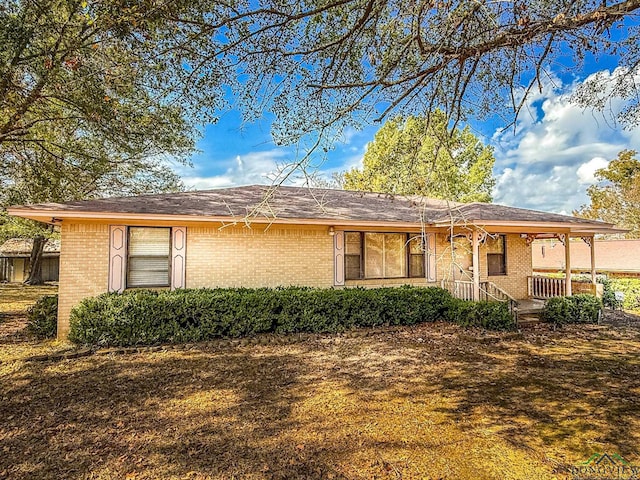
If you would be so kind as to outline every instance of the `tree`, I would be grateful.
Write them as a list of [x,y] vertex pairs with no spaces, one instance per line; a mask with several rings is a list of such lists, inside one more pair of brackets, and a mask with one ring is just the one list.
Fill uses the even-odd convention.
[[207,16],[195,19],[179,10],[172,19],[178,27],[188,24],[195,37],[217,35],[222,42],[211,51],[202,50],[193,72],[225,57],[234,59],[237,79],[229,83],[238,95],[236,100],[250,118],[268,109],[275,114],[273,133],[279,143],[292,143],[310,133],[331,138],[348,124],[362,125],[394,115],[426,114],[440,107],[454,122],[471,114],[475,116],[497,114],[510,123],[523,106],[529,92],[541,87],[553,67],[575,72],[586,58],[599,59],[614,55],[620,67],[614,79],[595,78],[575,98],[587,107],[607,108],[599,84],[608,80],[606,95],[619,95],[630,100],[620,119],[635,125],[640,121],[636,78],[640,55],[636,14],[640,8],[640,0],[605,2],[598,0],[544,0],[501,2],[412,0],[302,0],[294,2],[260,0],[254,2],[215,4]]
[[637,152],[630,150],[624,150],[619,153],[617,158],[611,161],[607,167],[596,171],[595,176],[601,183],[589,187],[587,191],[590,198],[590,205],[583,205],[575,214],[581,217],[600,220],[611,223],[630,230],[626,235],[629,238],[640,238],[640,161],[635,157]]
[[176,55],[158,55],[156,51],[166,42],[171,42],[168,25],[162,28],[157,25],[157,15],[119,0],[87,3],[73,0],[12,0],[0,6],[0,102],[0,157],[5,165],[15,161],[27,151],[32,158],[35,151],[40,159],[44,154],[61,162],[101,159],[116,164],[136,161],[155,155],[167,154],[182,160],[193,150],[195,132],[187,119],[189,112],[188,96],[179,103],[170,101],[177,84],[187,74],[183,69],[167,69]]
[[[274,113],[273,133],[277,143],[293,143],[309,135],[316,140],[310,145],[327,147],[346,125],[360,126],[396,115],[427,114],[440,107],[453,122],[466,117],[496,114],[511,122],[531,90],[542,85],[550,65],[575,71],[586,58],[616,57],[620,67],[614,79],[596,78],[575,97],[578,102],[599,108],[608,107],[599,85],[608,80],[607,95],[620,95],[630,100],[621,118],[631,124],[640,122],[638,100],[635,95],[640,54],[636,14],[640,7],[640,0],[624,0],[613,3],[596,0],[546,0],[499,2],[412,0],[302,0],[294,2],[275,0],[237,1],[185,0],[136,2],[129,0],[4,0],[0,9],[0,142],[40,142],[39,149],[56,147],[32,134],[34,128],[63,123],[70,129],[96,132],[108,139],[106,148],[140,138],[165,139],[164,133],[182,134],[195,121],[210,121],[231,102],[243,110],[247,121],[268,112]],[[186,122],[181,128],[169,128],[167,118]],[[72,143],[73,149],[89,148],[85,145]]]
[[[184,163],[194,147],[196,132],[190,119],[189,97],[177,104],[172,97],[181,78],[187,74],[184,69],[166,69],[172,61],[179,61],[180,55],[158,56],[156,50],[166,43],[180,44],[166,23],[160,22],[157,12],[121,1],[85,2],[69,0],[12,0],[0,4],[0,121],[0,207],[18,203],[77,200],[105,195],[164,191],[182,188],[178,177],[168,168],[167,159]],[[0,237],[12,234],[35,237],[33,257],[36,261],[41,256],[43,228],[31,222],[9,219],[4,214],[0,219]],[[38,283],[38,262],[34,261],[28,283]]]
[[490,202],[495,180],[491,174],[494,162],[493,149],[485,145],[466,128],[448,131],[445,113],[439,111],[432,115],[432,121],[428,123],[425,117],[395,118],[386,122],[366,149],[362,170],[356,168],[344,173],[343,187],[347,189],[384,192],[406,195],[417,194],[429,197],[468,202],[477,201]]
[[[124,163],[112,164],[101,159],[64,161],[49,155],[26,151],[3,170],[0,179],[0,206],[29,203],[48,202],[60,202],[98,197],[109,195],[129,195],[183,190],[183,186],[178,176],[164,165],[156,160],[150,159]],[[33,246],[30,263],[31,269],[25,283],[30,284],[41,284],[41,261],[46,238],[55,237],[55,232],[42,224],[28,220],[8,217],[0,211],[0,243],[10,237],[29,237],[33,239]]]

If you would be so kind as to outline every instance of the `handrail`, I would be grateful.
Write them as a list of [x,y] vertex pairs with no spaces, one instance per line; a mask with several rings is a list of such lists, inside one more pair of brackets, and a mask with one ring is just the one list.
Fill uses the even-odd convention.
[[[510,313],[515,316],[517,311],[517,301],[505,291],[492,282],[485,281],[480,283],[480,300],[489,301],[493,301],[507,303]],[[449,281],[441,280],[441,287],[448,290],[454,297],[465,300],[473,300],[474,296],[473,292],[474,288],[474,283],[470,281],[457,280]]]
[[499,294],[500,297],[495,297],[499,300],[511,300],[515,302],[516,300],[504,290],[495,284],[495,283],[487,281],[488,282],[482,282],[480,285],[485,284],[487,288],[487,294],[488,292],[488,288],[490,288],[495,292]]
[[[482,282],[487,286],[487,293],[497,300],[497,301],[506,302],[508,305],[510,313],[514,314],[518,303],[514,298],[501,288],[492,282]],[[495,292],[500,295],[501,298],[498,298],[497,296],[489,294],[488,290],[490,288]]]

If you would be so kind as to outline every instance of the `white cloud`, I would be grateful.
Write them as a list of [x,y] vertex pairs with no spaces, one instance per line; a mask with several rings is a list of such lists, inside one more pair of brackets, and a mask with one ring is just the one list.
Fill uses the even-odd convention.
[[593,184],[597,182],[597,180],[595,177],[595,172],[600,169],[607,168],[609,161],[601,157],[594,157],[589,161],[580,165],[577,170],[577,174],[579,179],[582,184]]
[[289,152],[283,149],[273,149],[267,151],[253,152],[224,161],[222,164],[227,166],[226,170],[221,174],[208,176],[196,175],[203,170],[201,166],[191,170],[182,171],[182,178],[185,185],[188,189],[195,189],[199,190],[253,184],[269,184],[279,171],[279,166],[285,162]]
[[[510,205],[559,212],[569,212],[588,202],[586,186],[595,182],[593,174],[599,168],[607,167],[607,159],[615,158],[618,152],[626,148],[640,149],[640,128],[625,130],[613,122],[612,117],[624,107],[624,102],[619,99],[613,99],[608,106],[607,116],[571,103],[570,98],[580,84],[563,85],[556,78],[553,84],[547,84],[542,92],[529,99],[514,130],[498,131],[493,135],[491,143],[496,147],[496,167],[497,185],[494,193],[495,201]],[[619,73],[615,71],[609,76],[613,79]]]

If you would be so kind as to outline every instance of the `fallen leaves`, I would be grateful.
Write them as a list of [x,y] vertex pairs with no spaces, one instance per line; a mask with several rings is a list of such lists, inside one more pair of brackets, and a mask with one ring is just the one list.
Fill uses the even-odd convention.
[[[611,450],[635,460],[634,450],[640,442],[640,330],[636,328],[574,326],[555,332],[543,326],[517,335],[465,330],[444,323],[384,329],[365,336],[319,337],[292,345],[246,345],[222,349],[197,346],[188,351],[172,350],[112,356],[94,356],[52,363],[24,363],[17,349],[0,378],[3,421],[0,427],[0,476],[17,478],[168,479],[201,480],[226,479],[353,478],[546,479],[565,465],[584,459],[585,449]],[[31,344],[29,354],[52,347]]]

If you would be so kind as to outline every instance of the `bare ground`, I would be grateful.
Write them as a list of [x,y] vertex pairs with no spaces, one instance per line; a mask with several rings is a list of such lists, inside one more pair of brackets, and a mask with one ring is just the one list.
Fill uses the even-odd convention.
[[568,468],[586,460],[595,452],[617,453],[636,465],[640,463],[640,330],[636,318],[608,314],[605,325],[568,327],[557,331],[541,326],[519,333],[490,333],[441,324],[356,333],[351,336],[316,336],[299,343],[281,344],[282,338],[265,336],[258,345],[221,346],[215,343],[178,350],[95,356],[57,362],[26,362],[30,355],[68,347],[54,342],[39,344],[0,334],[0,478],[184,479],[235,478],[266,479],[310,478],[389,479],[569,479]]

